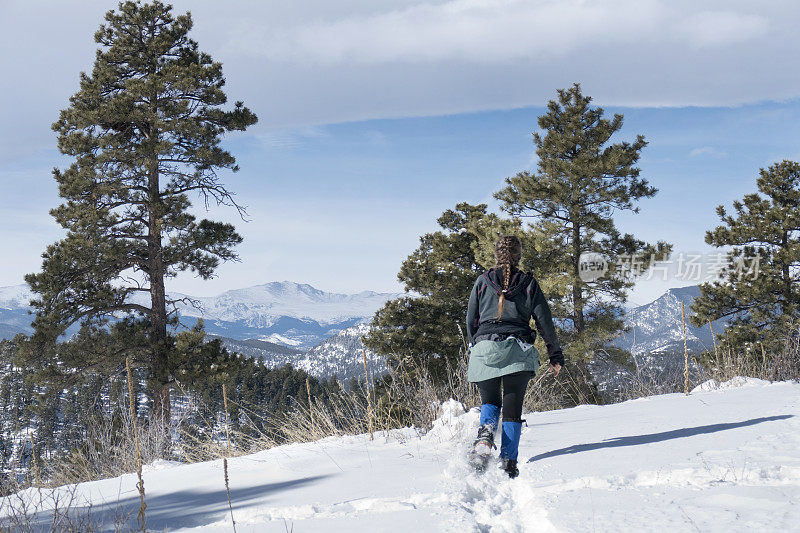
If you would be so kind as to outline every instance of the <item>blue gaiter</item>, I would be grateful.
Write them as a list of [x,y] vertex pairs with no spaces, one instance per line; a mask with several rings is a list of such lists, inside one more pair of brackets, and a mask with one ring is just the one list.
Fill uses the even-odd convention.
[[481,408],[480,419],[480,426],[487,425],[491,426],[492,430],[496,430],[498,423],[500,411],[500,407],[492,404],[482,404]]
[[518,456],[518,448],[521,435],[521,428],[522,424],[520,422],[504,421],[502,425],[502,431],[500,457],[510,459],[516,460]]

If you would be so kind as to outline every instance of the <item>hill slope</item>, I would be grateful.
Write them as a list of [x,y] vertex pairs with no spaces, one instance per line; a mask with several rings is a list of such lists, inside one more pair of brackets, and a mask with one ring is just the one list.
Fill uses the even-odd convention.
[[[295,366],[303,369],[315,376],[327,377],[336,375],[341,383],[348,383],[350,379],[364,380],[363,356],[362,352],[365,348],[360,338],[367,333],[370,326],[366,323],[360,323],[337,333],[306,352],[296,361]],[[380,375],[386,372],[386,362],[384,357],[367,350],[366,352],[368,372],[372,376]]]
[[207,335],[208,339],[219,338],[224,346],[230,351],[235,352],[251,357],[262,359],[266,362],[268,367],[280,367],[287,363],[293,364],[295,359],[304,352],[284,345],[254,339],[246,340],[241,340],[217,336],[219,335]]
[[[229,460],[232,508],[240,531],[276,532],[295,531],[401,532],[476,531],[790,531],[800,522],[800,384],[740,380],[717,390],[696,390],[689,396],[671,394],[606,406],[590,406],[526,415],[520,454],[520,478],[510,481],[494,469],[479,478],[469,473],[462,455],[474,435],[478,415],[474,410],[464,415],[455,401],[444,406],[444,415],[425,436],[410,428],[376,436],[331,437],[314,443],[289,445]],[[232,530],[220,460],[189,465],[153,464],[144,469],[149,530],[224,532]],[[128,526],[136,530],[135,515],[139,505],[135,474],[84,484],[76,488],[77,503],[92,504],[92,517],[112,528],[114,516],[129,513]],[[43,512],[37,518],[41,524],[49,523],[51,513]],[[36,489],[21,495],[39,501]],[[49,491],[43,490],[45,502],[51,501]],[[69,488],[56,489],[62,496]]]
[[[268,367],[275,368],[289,363],[295,368],[301,369],[318,378],[328,378],[336,375],[341,384],[347,384],[353,378],[364,380],[364,372],[362,351],[364,346],[360,338],[369,330],[369,325],[364,322],[340,331],[313,347],[305,351],[270,342],[252,339],[243,341],[224,337],[220,337],[224,345],[230,350],[263,360]],[[367,366],[371,376],[381,375],[386,372],[385,358],[367,350]]]

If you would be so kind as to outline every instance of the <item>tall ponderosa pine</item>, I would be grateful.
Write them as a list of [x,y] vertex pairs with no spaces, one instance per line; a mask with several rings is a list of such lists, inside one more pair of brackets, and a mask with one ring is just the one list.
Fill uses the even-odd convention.
[[[727,263],[722,272],[723,280],[700,285],[701,295],[693,301],[691,321],[699,327],[719,318],[727,317],[731,322],[721,337],[739,350],[760,341],[769,353],[781,352],[790,324],[796,326],[800,314],[800,186],[800,163],[785,160],[760,171],[757,181],[758,192],[747,195],[733,203],[734,213],[729,214],[722,205],[716,209],[723,224],[706,233],[705,242],[716,247],[732,247],[727,255]],[[753,350],[760,359],[760,347]]]
[[534,133],[533,137],[539,162],[536,172],[522,172],[506,180],[507,186],[494,196],[503,203],[503,209],[515,217],[532,217],[535,221],[533,229],[542,248],[552,251],[554,243],[561,252],[552,254],[546,270],[560,279],[548,294],[555,317],[562,319],[564,339],[570,355],[589,357],[593,348],[603,344],[623,327],[620,304],[625,301],[627,291],[633,284],[632,279],[610,273],[595,281],[585,283],[580,276],[580,255],[585,252],[599,252],[614,261],[621,256],[639,254],[645,268],[653,256],[663,258],[671,249],[664,241],[651,246],[631,235],[619,233],[613,218],[614,212],[627,210],[637,212],[636,201],[656,195],[657,190],[644,179],[636,165],[647,142],[640,134],[634,142],[610,143],[611,137],[622,128],[623,116],[617,113],[611,120],[603,118],[603,109],[590,106],[591,98],[582,94],[580,86],[576,84],[571,88],[558,91],[558,98],[548,103],[547,112],[537,120],[545,135]]
[[[152,3],[126,2],[104,16],[106,21],[94,36],[100,47],[91,73],[80,75],[80,88],[52,128],[59,134],[58,149],[75,160],[67,169],[53,171],[64,203],[50,212],[67,231],[66,238],[48,247],[43,256],[43,272],[25,277],[38,296],[32,303],[36,312],[34,341],[39,346],[52,342],[72,324],[81,323],[84,337],[105,334],[103,326],[111,315],[128,317],[128,321],[110,332],[125,331],[131,343],[103,355],[111,360],[93,362],[97,364],[117,364],[130,352],[149,369],[154,414],[159,421],[169,417],[170,355],[174,343],[167,330],[175,308],[165,294],[165,279],[189,269],[204,279],[211,277],[219,262],[236,258],[233,247],[242,240],[232,225],[195,218],[190,212],[192,196],[239,208],[217,174],[220,169],[238,170],[233,156],[219,145],[224,132],[244,129],[258,120],[240,101],[228,112],[220,108],[227,102],[221,64],[199,50],[196,42],[187,37],[193,23],[190,14],[173,16],[170,6],[157,1]],[[144,332],[144,345],[137,342],[136,328]],[[150,298],[133,298],[144,293]]]

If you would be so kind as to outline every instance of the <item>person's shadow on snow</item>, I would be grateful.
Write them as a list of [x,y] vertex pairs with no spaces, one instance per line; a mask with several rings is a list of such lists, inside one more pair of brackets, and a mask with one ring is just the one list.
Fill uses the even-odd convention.
[[679,429],[657,433],[612,438],[599,442],[575,445],[547,452],[531,457],[528,462],[533,462],[543,459],[605,448],[640,445],[653,443],[673,439],[687,437],[749,426],[765,422],[783,420],[794,417],[794,415],[777,415],[766,417],[756,418],[739,422],[713,424],[709,425]]

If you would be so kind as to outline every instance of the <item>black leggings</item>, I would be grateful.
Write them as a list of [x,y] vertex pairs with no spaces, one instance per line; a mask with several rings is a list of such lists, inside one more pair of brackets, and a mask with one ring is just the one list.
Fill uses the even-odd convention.
[[[476,383],[481,395],[482,404],[491,404],[502,408],[502,416],[504,421],[521,422],[522,407],[528,382],[534,374],[529,371],[522,371],[499,377],[477,382]],[[502,382],[502,397],[501,394],[501,380]]]

